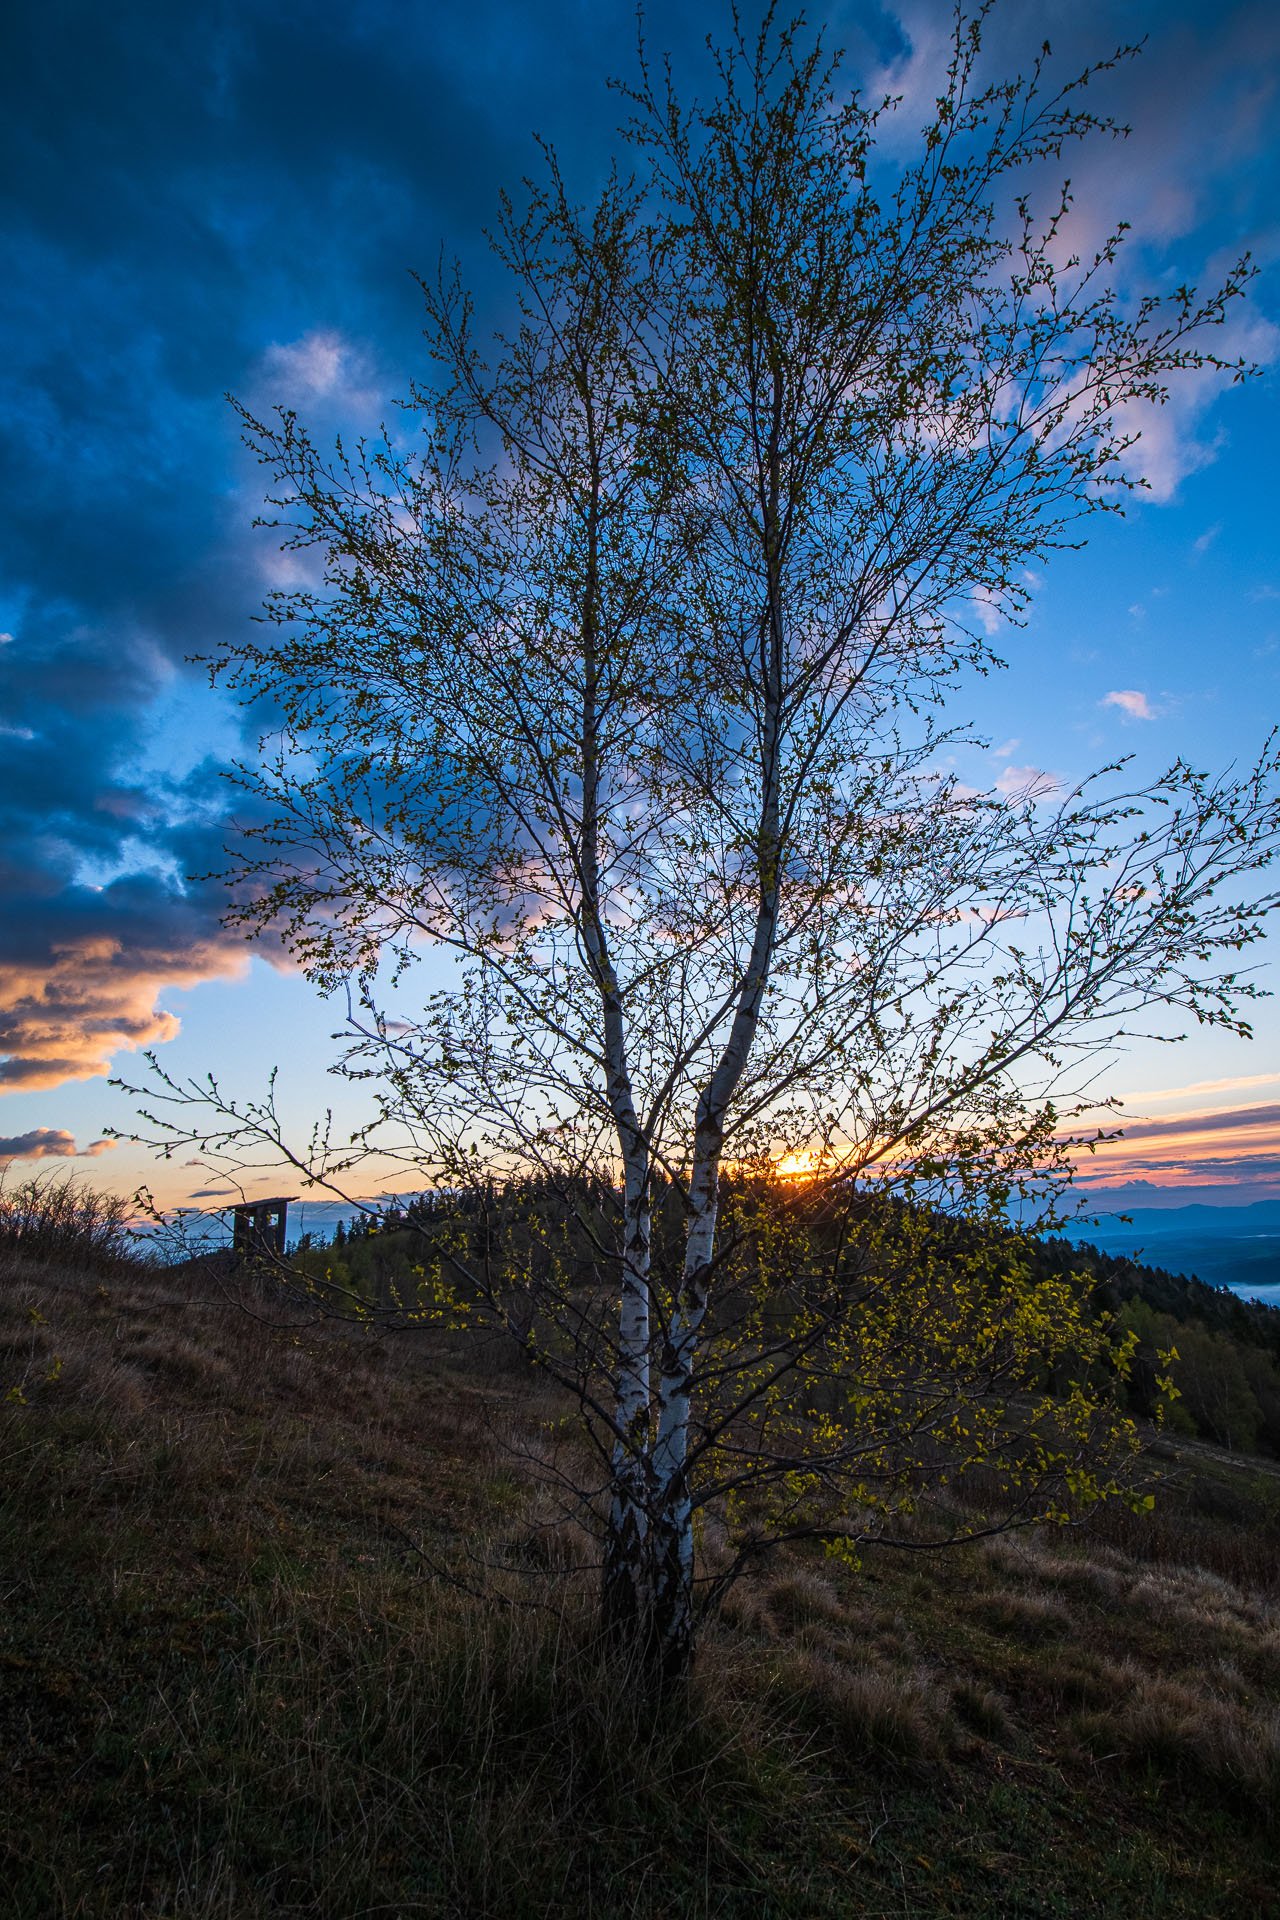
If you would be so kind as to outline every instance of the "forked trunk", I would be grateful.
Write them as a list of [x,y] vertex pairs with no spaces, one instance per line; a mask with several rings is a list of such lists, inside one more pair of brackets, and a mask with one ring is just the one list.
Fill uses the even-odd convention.
[[694,1649],[693,1556],[692,1516],[682,1477],[676,1498],[653,1531],[654,1598],[652,1628],[652,1660],[658,1678],[663,1681],[677,1680],[688,1668]]
[[657,1686],[679,1678],[687,1668],[695,1645],[692,1573],[692,1530],[687,1498],[657,1513],[638,1513],[635,1503],[615,1489],[610,1526],[605,1545],[601,1619],[604,1631],[618,1648],[634,1658]]
[[652,1581],[650,1573],[651,1532],[638,1463],[632,1460],[616,1464],[609,1522],[605,1543],[601,1600],[601,1624],[606,1634],[621,1648],[629,1648],[647,1638],[652,1610]]

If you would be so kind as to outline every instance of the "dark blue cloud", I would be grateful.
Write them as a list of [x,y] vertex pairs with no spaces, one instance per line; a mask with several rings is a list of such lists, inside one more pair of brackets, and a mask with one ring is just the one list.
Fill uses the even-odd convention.
[[[219,926],[220,888],[182,878],[218,866],[230,794],[220,773],[235,744],[235,713],[194,697],[200,676],[184,661],[243,631],[263,591],[262,555],[249,534],[255,484],[221,395],[229,389],[269,404],[305,360],[278,351],[308,338],[346,342],[348,379],[314,406],[347,404],[357,368],[364,408],[377,410],[423,363],[419,298],[408,269],[432,270],[440,246],[461,253],[485,314],[502,312],[480,233],[502,187],[536,165],[533,130],[550,135],[585,194],[605,168],[620,107],[603,80],[633,67],[634,11],[589,0],[476,0],[466,8],[376,0],[47,1],[10,10],[0,71],[0,235],[7,267],[0,325],[0,615],[0,707],[0,899],[0,1084],[33,1085],[99,1070],[113,1047],[164,1036],[156,994],[238,965],[244,947]],[[914,36],[951,13],[944,1],[901,13],[859,4],[831,8],[834,30],[863,67],[909,62]],[[649,10],[648,40],[688,63],[708,26],[725,25],[665,1]],[[1040,19],[1011,3],[1011,30]]]
[[[219,866],[230,795],[216,755],[191,750],[192,715],[231,753],[235,730],[225,710],[200,709],[186,693],[187,655],[212,650],[248,623],[264,587],[247,532],[254,508],[224,392],[263,393],[290,368],[271,348],[326,329],[357,343],[374,389],[398,386],[420,351],[418,294],[407,269],[431,265],[440,244],[472,246],[498,187],[529,163],[529,130],[548,108],[589,146],[592,117],[611,119],[598,43],[616,34],[590,7],[483,7],[466,13],[388,5],[144,4],[112,8],[64,3],[17,10],[0,74],[0,218],[9,270],[0,351],[0,631],[0,787],[0,1085],[32,1087],[101,1070],[114,1048],[161,1039],[174,1028],[156,995],[241,964],[243,942],[220,929],[221,887],[183,877]],[[181,723],[167,740],[164,715],[176,706]]]

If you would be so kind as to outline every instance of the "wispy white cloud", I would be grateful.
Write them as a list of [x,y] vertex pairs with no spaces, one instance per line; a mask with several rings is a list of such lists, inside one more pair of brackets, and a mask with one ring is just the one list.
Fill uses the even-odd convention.
[[999,609],[986,589],[979,588],[972,596],[972,603],[977,618],[988,637],[995,637],[1003,624],[1003,617]]
[[1124,1094],[1122,1098],[1128,1104],[1158,1100],[1180,1099],[1199,1094],[1242,1090],[1247,1088],[1280,1083],[1280,1070],[1270,1073],[1231,1076],[1189,1084],[1179,1087],[1156,1089],[1141,1089]]
[[1037,798],[1057,790],[1061,783],[1056,776],[1033,766],[1020,766],[1009,765],[1002,770],[995,783],[996,791],[1008,795],[1024,795]]
[[290,343],[271,343],[264,355],[264,370],[294,390],[300,389],[311,395],[328,395],[338,385],[351,351],[340,333],[330,330],[316,330]]
[[258,385],[274,401],[302,404],[322,400],[328,413],[366,416],[377,408],[380,396],[365,353],[337,329],[313,329],[292,342],[272,342],[263,353]]
[[1132,718],[1144,720],[1154,720],[1157,716],[1150,706],[1145,694],[1138,690],[1110,690],[1099,704],[1104,707],[1113,706],[1121,709]]
[[1222,531],[1222,522],[1217,522],[1193,541],[1193,548],[1196,553],[1202,553],[1208,550]]

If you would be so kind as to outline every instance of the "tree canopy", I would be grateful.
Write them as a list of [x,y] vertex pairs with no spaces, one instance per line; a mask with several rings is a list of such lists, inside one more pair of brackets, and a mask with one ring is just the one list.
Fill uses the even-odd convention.
[[[1089,72],[1055,86],[1047,49],[1026,77],[982,80],[981,15],[959,16],[944,85],[912,159],[895,166],[880,142],[895,105],[864,102],[818,39],[769,15],[755,39],[738,24],[714,55],[714,93],[688,105],[644,49],[623,98],[631,164],[580,207],[550,152],[539,179],[503,205],[495,239],[517,318],[483,345],[457,272],[423,283],[435,373],[414,385],[399,428],[326,454],[291,411],[241,419],[267,470],[285,544],[320,556],[323,586],[273,596],[267,637],[235,642],[213,671],[282,717],[268,749],[241,777],[270,817],[235,854],[233,919],[282,939],[321,989],[355,988],[343,1072],[368,1080],[380,1118],[353,1151],[290,1152],[308,1176],[340,1182],[364,1146],[404,1154],[416,1187],[500,1195],[482,1232],[444,1207],[423,1284],[442,1310],[493,1313],[577,1394],[599,1471],[578,1493],[602,1515],[605,1620],[678,1667],[692,1644],[698,1522],[719,1540],[711,1587],[780,1533],[857,1544],[937,1482],[978,1469],[1015,1517],[1055,1516],[1110,1489],[1134,1434],[1113,1403],[1133,1338],[1084,1313],[1081,1289],[955,1227],[1049,1218],[1071,1166],[1079,1064],[1153,1008],[1242,1031],[1253,982],[1237,965],[1271,903],[1257,879],[1277,846],[1276,755],[1215,779],[1181,762],[1144,788],[1115,766],[1068,792],[972,793],[943,768],[963,674],[995,664],[983,612],[1021,616],[1027,573],[1141,481],[1132,413],[1192,367],[1245,375],[1205,343],[1250,274],[1243,260],[1216,290],[1127,299],[1114,282],[1122,231],[1080,260],[1060,242],[1069,190],[1039,198],[1068,145],[1119,131],[1084,109]],[[168,1134],[235,1158],[252,1140],[285,1150],[272,1109],[166,1084]],[[425,941],[457,955],[457,985],[409,1013],[391,998]],[[561,1196],[554,1221],[532,1222],[520,1197],[530,1180]]]

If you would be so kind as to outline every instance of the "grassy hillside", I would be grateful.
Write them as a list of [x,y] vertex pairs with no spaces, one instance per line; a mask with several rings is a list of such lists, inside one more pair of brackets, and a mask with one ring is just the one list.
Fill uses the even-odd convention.
[[[0,1705],[6,1788],[0,1803],[0,1876],[6,1920],[304,1916],[783,1916],[1280,1915],[1274,1868],[1280,1822],[1280,1477],[1267,1461],[1242,1462],[1194,1440],[1165,1447],[1155,1514],[1106,1516],[1085,1535],[1012,1539],[945,1557],[882,1554],[855,1576],[794,1555],[741,1586],[707,1632],[687,1695],[653,1707],[592,1638],[593,1581],[582,1536],[546,1524],[536,1467],[565,1443],[565,1407],[493,1349],[411,1335],[392,1341],[289,1326],[259,1297],[253,1319],[198,1276],[87,1272],[7,1255],[0,1269]],[[476,1554],[509,1559],[511,1574],[478,1572]]]

